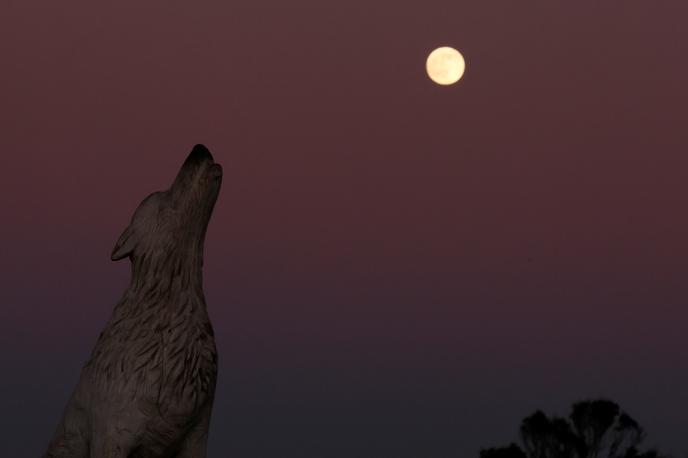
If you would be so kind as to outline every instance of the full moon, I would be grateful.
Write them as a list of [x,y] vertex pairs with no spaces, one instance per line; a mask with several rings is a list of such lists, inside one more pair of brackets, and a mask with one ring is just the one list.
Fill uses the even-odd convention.
[[426,69],[429,77],[436,83],[442,85],[450,85],[456,83],[463,76],[465,69],[465,61],[461,53],[455,49],[450,47],[440,47],[431,52],[428,57],[426,63]]

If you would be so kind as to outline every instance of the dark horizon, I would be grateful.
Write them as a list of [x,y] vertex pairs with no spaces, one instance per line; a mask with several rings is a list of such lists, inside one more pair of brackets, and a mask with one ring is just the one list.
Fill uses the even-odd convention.
[[[224,168],[224,183],[206,239],[204,281],[209,313],[214,324],[221,364],[210,436],[209,457],[477,457],[480,448],[515,441],[519,420],[537,408],[565,416],[572,401],[605,396],[616,401],[648,430],[647,444],[678,456],[688,450],[682,429],[688,422],[686,309],[687,217],[683,211],[688,179],[688,131],[683,127],[688,103],[685,27],[688,5],[684,2],[565,3],[537,0],[524,5],[508,1],[297,2],[121,2],[104,6],[81,0],[54,3],[31,0],[0,5],[1,84],[4,89],[0,209],[3,214],[4,257],[0,330],[5,439],[0,446],[0,456],[33,457],[43,452],[83,364],[128,281],[129,266],[109,261],[110,252],[142,197],[167,186],[195,143],[204,143]],[[457,47],[467,59],[466,76],[455,86],[439,87],[426,78],[424,64],[428,52],[442,44]]]

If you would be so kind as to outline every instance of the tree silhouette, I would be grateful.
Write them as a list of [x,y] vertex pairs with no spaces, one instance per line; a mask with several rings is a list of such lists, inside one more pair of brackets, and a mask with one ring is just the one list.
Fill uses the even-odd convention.
[[604,399],[582,401],[574,404],[568,418],[549,417],[539,410],[523,420],[520,427],[520,435],[523,449],[513,442],[507,447],[484,449],[480,451],[480,458],[663,458],[655,449],[641,452],[637,449],[645,437],[644,431],[634,419],[622,411],[618,405],[612,401]]

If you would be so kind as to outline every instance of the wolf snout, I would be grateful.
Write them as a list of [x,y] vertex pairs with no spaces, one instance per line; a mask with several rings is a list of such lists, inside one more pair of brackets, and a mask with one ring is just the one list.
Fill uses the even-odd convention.
[[208,175],[209,173],[210,178],[214,179],[218,179],[221,178],[223,173],[221,165],[216,163],[213,163],[209,168]]
[[186,161],[187,163],[191,163],[214,162],[213,157],[210,152],[205,146],[201,144],[197,144],[193,148]]

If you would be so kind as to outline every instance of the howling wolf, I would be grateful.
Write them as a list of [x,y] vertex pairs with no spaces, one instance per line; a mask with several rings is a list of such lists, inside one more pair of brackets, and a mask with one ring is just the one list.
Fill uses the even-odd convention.
[[80,379],[67,405],[60,423],[44,457],[49,458],[147,458],[151,457],[201,458],[206,457],[206,446],[217,373],[217,356],[212,327],[207,312],[202,286],[203,248],[206,230],[221,185],[222,169],[203,145],[195,145],[168,191],[152,193],[139,205],[129,225],[116,243],[111,260],[130,259],[132,267],[131,283],[114,310],[81,373]]

